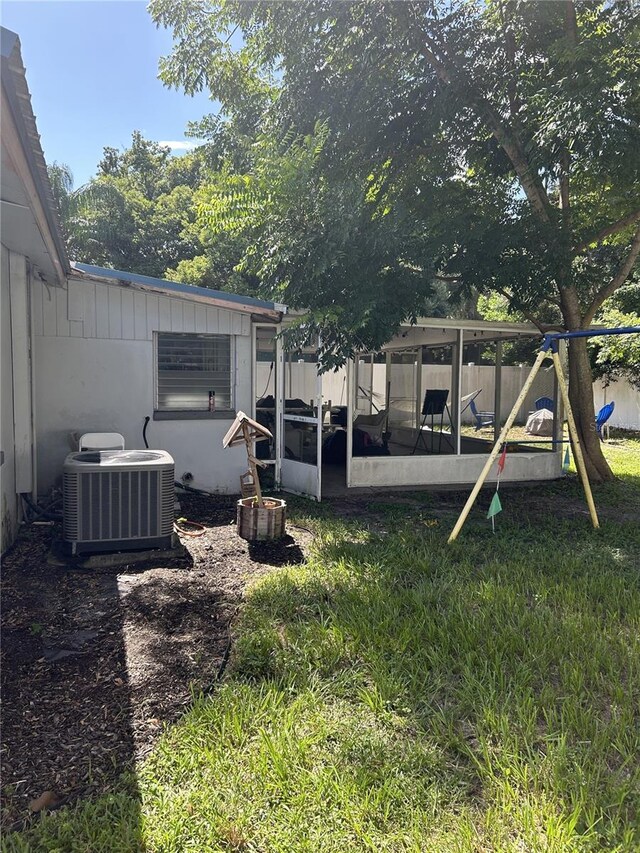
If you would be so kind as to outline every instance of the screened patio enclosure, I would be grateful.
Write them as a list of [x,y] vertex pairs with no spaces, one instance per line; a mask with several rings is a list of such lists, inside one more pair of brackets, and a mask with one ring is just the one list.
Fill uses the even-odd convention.
[[[533,348],[541,336],[535,327],[523,324],[424,318],[414,325],[407,325],[377,353],[361,353],[339,371],[319,374],[314,347],[287,353],[273,329],[256,330],[255,365],[256,416],[268,419],[275,436],[270,452],[276,480],[284,489],[318,499],[350,490],[463,485],[474,483],[528,374],[528,363],[504,365],[505,354],[514,362],[515,348],[527,339]],[[542,371],[520,410],[514,435],[509,437],[508,462],[501,480],[523,481],[552,479],[562,474],[561,415],[553,371]],[[524,433],[524,424],[543,399],[551,434],[543,438]]]

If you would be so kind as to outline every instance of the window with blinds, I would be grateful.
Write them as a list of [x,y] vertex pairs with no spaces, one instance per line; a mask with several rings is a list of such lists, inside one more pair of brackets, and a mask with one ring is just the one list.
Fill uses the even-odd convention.
[[158,411],[209,411],[212,402],[215,411],[231,410],[233,406],[232,389],[231,336],[183,333],[163,333],[157,333],[157,398],[156,403]]

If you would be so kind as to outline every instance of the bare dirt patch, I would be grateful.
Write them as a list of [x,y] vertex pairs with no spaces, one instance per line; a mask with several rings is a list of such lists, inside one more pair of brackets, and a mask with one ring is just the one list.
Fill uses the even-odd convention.
[[61,534],[57,527],[29,527],[3,563],[2,712],[2,826],[20,828],[29,818],[28,803],[46,791],[55,791],[61,804],[109,790],[119,775],[150,751],[165,725],[177,719],[191,703],[193,694],[211,688],[230,647],[233,619],[248,584],[275,567],[301,562],[312,536],[305,530],[288,526],[288,536],[278,542],[250,545],[236,535],[234,498],[213,499],[190,495],[181,499],[181,515],[206,526],[203,537],[183,537],[186,553],[177,557],[161,553],[149,564],[87,570],[46,562],[52,541]]

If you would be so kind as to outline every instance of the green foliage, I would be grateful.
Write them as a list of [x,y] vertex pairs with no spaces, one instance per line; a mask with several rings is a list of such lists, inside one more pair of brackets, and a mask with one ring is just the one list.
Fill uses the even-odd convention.
[[95,178],[86,185],[73,191],[73,178],[67,167],[54,164],[49,170],[55,197],[58,201],[71,257],[75,260],[162,277],[168,276],[189,283],[226,289],[240,286],[232,271],[240,256],[237,244],[230,240],[220,240],[213,247],[205,234],[203,239],[196,218],[195,195],[208,169],[207,153],[197,150],[182,157],[171,157],[169,149],[145,139],[137,130],[133,135],[131,146],[123,151],[106,147]]
[[341,174],[339,167],[328,175],[324,160],[331,137],[326,123],[319,123],[304,137],[290,129],[281,138],[264,132],[248,147],[244,158],[249,167],[242,175],[229,166],[216,173],[197,193],[199,221],[212,239],[236,237],[243,247],[242,260],[235,269],[242,274],[255,277],[261,293],[305,312],[302,321],[288,333],[293,342],[302,345],[320,331],[324,342],[321,354],[326,368],[336,365],[357,348],[374,350],[387,340],[390,328],[397,327],[407,314],[443,313],[440,291],[432,286],[429,258],[425,256],[425,241],[419,225],[398,206],[391,209],[380,198],[380,181],[372,174]]
[[[198,0],[151,0],[150,9],[156,23],[172,28],[176,46],[160,67],[164,82],[191,91],[207,88],[222,105],[223,117],[204,122],[200,129],[221,144],[223,168],[200,205],[200,220],[214,232],[231,231],[249,239],[241,266],[254,272],[264,292],[312,309],[307,332],[323,329],[329,361],[338,359],[361,341],[384,339],[395,330],[399,316],[412,318],[430,296],[432,272],[452,274],[461,293],[500,291],[523,314],[575,326],[606,297],[601,290],[630,253],[633,221],[603,237],[599,232],[640,209],[640,27],[630,1],[607,4],[576,3],[573,29],[573,3],[487,3],[339,2],[281,3]],[[567,190],[571,207],[560,206],[561,189]]]
[[[608,384],[619,379],[627,379],[631,385],[640,391],[640,334],[634,335],[610,336],[599,338],[594,338],[590,343],[590,347],[595,378],[603,379]],[[603,309],[597,320],[598,324],[608,328],[625,327],[640,327],[640,310],[634,313],[625,313],[614,305]],[[636,297],[638,292],[636,285]]]

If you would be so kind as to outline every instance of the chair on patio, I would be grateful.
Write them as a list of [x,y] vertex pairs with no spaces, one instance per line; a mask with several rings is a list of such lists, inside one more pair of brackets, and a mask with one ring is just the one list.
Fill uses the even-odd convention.
[[553,411],[554,407],[554,400],[549,397],[543,396],[536,399],[534,403],[536,412],[545,409]]
[[358,429],[367,433],[373,444],[382,444],[387,422],[388,411],[385,408],[373,414],[369,415],[361,414],[357,416],[353,424],[354,429]]
[[616,404],[612,401],[601,408],[596,417],[596,427],[600,440],[603,441],[602,428],[610,418],[613,413]]
[[482,391],[481,387],[480,389],[475,390],[472,392],[461,397],[460,402],[461,406],[460,415],[461,416],[465,413],[467,409],[471,407],[471,403],[477,398]]
[[494,425],[495,419],[495,412],[491,411],[478,411],[476,406],[474,400],[471,400],[469,405],[472,413],[475,419],[475,430],[477,431],[484,427],[486,427]]

